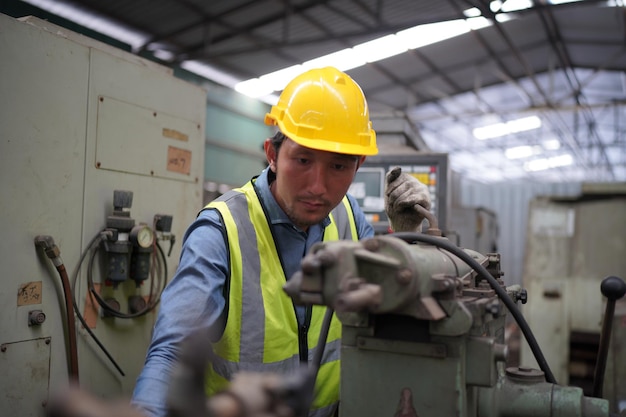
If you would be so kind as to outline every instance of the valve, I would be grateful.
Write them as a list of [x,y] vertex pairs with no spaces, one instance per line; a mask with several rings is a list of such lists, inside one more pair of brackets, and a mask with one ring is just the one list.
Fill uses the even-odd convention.
[[129,209],[132,205],[133,191],[125,191],[115,190],[113,200],[113,213],[107,217],[106,225],[107,229],[111,229],[117,231],[117,238],[104,240],[103,243],[104,248],[108,255],[108,267],[107,280],[112,283],[114,288],[117,288],[118,284],[128,279],[130,269],[129,264],[132,245],[129,239],[129,234],[135,225],[135,221],[131,218]]
[[163,240],[167,240],[171,243],[167,254],[168,258],[171,254],[176,239],[175,235],[171,233],[171,229],[173,220],[173,216],[164,214],[157,214],[154,216],[155,230],[159,235],[159,239]]

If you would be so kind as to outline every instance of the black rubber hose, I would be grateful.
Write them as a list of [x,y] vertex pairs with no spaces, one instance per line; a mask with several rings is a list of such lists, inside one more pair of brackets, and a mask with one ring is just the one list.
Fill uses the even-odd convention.
[[100,244],[100,242],[103,238],[100,233],[94,237],[87,247],[87,249],[81,254],[80,258],[71,278],[72,294],[72,301],[76,315],[83,327],[109,360],[122,376],[126,375],[117,363],[112,356],[89,327],[84,318],[80,313],[75,297],[75,284],[82,264],[86,256],[91,248]]
[[140,317],[155,309],[160,300],[160,296],[167,283],[167,266],[165,254],[158,243],[156,246],[163,262],[163,284],[155,297],[154,293],[150,292],[150,301],[143,310],[130,314],[126,314],[117,309],[111,307],[99,294],[96,290],[93,280],[93,265],[99,248],[96,248],[92,253],[88,265],[87,277],[88,285],[88,290],[105,312],[115,317],[123,319],[131,319]]
[[399,232],[388,235],[400,239],[408,243],[417,241],[439,247],[450,252],[465,262],[483,278],[487,280],[498,296],[509,310],[518,324],[530,347],[540,368],[544,373],[547,382],[557,384],[554,376],[529,326],[514,301],[510,298],[506,292],[486,269],[467,253],[447,240],[437,237],[417,233],[405,232]]

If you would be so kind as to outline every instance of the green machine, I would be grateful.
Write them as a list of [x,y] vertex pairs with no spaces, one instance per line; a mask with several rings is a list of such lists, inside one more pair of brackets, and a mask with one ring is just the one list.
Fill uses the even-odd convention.
[[[604,372],[615,304],[626,292],[626,283],[620,278],[611,276],[604,279],[601,288],[607,304],[592,396],[586,396],[581,388],[559,385],[516,304],[526,302],[526,291],[519,286],[505,286],[501,278],[500,256],[459,248],[444,238],[435,226],[422,233],[403,232],[377,236],[359,241],[319,242],[303,259],[300,271],[289,280],[283,289],[298,304],[329,306],[321,332],[319,346],[324,345],[333,311],[342,324],[340,401],[338,417],[606,417],[619,415],[602,396]],[[226,390],[208,399],[204,395],[204,371],[212,357],[208,344],[212,338],[211,329],[201,329],[186,340],[181,349],[179,365],[172,376],[168,398],[169,417],[307,417],[317,370],[323,353],[318,349],[310,365],[291,375],[238,372]],[[73,392],[51,405],[52,417],[120,417],[120,412],[80,392]],[[536,357],[539,369],[521,366],[506,366],[507,347],[503,336],[507,313],[515,319]],[[127,410],[127,417],[144,417],[135,410]]]
[[[303,259],[302,270],[287,283],[286,290],[298,303],[326,305],[334,309],[342,324],[340,417],[397,416],[409,417],[448,416],[609,416],[609,402],[601,398],[584,396],[581,388],[558,386],[530,331],[516,307],[517,301],[526,302],[526,292],[519,286],[505,287],[501,279],[500,260],[497,254],[485,255],[450,244],[446,238],[418,233],[398,233],[355,242],[340,241],[319,244]],[[525,367],[505,367],[506,351],[503,328],[508,310],[516,319],[535,353],[541,369]],[[613,303],[626,292],[626,284],[616,276],[605,279],[602,291]],[[601,383],[596,391],[601,394]]]

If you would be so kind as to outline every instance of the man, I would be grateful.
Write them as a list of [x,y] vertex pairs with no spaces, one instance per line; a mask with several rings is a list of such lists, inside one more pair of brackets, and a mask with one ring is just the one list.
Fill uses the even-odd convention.
[[[302,258],[315,243],[325,240],[358,239],[373,236],[374,232],[354,199],[346,194],[355,174],[367,156],[377,154],[375,133],[371,126],[367,104],[361,89],[348,75],[332,67],[306,71],[290,82],[264,121],[268,124],[278,126],[279,131],[263,144],[269,166],[241,188],[232,190],[205,207],[185,234],[179,267],[174,278],[162,294],[161,306],[143,371],[138,379],[132,402],[150,415],[163,416],[166,412],[165,400],[172,368],[178,355],[180,342],[195,329],[210,326],[221,334],[213,347],[217,357],[207,374],[207,394],[211,395],[224,387],[238,370],[289,373],[313,357],[325,309],[321,307],[296,307],[282,289],[285,282],[299,269]],[[310,415],[326,416],[334,414],[339,398],[339,350],[340,324],[333,318],[315,388],[315,396]],[[387,187],[387,203],[390,213],[402,211],[418,216],[411,208],[417,203],[427,207],[430,203],[426,187],[410,176],[403,174]]]

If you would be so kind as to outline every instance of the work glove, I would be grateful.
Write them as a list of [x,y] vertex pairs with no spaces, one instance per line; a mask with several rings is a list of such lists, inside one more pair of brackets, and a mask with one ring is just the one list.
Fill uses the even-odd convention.
[[[419,213],[424,209],[430,210],[431,204],[431,200],[428,187],[411,175],[401,172],[401,167],[394,167],[386,174],[385,205],[385,210],[389,219],[391,228],[395,232],[418,232],[421,224],[425,217],[423,213]],[[422,206],[421,210],[417,205]]]

